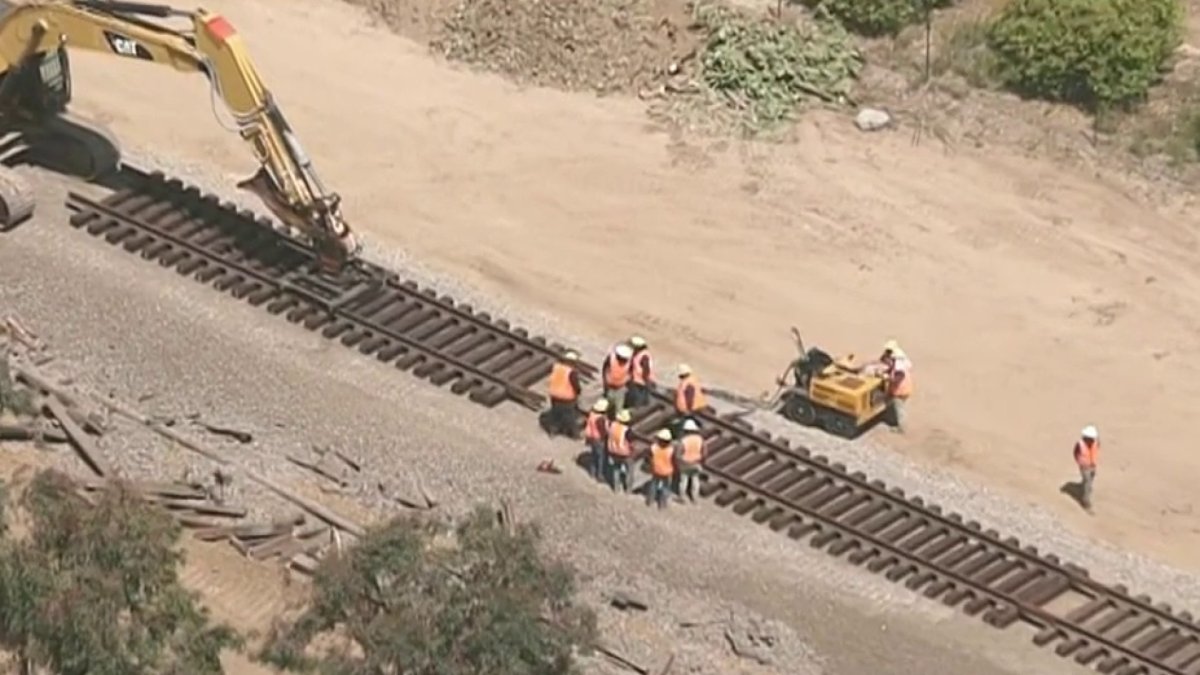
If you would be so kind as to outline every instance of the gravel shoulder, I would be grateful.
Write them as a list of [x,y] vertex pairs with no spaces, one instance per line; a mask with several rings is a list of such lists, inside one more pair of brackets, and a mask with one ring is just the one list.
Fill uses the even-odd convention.
[[[568,467],[578,448],[539,434],[528,412],[509,407],[489,412],[429,385],[72,230],[66,223],[63,180],[32,173],[39,192],[39,217],[5,236],[0,251],[0,310],[17,314],[52,345],[82,386],[138,404],[147,413],[182,418],[197,411],[212,421],[252,431],[254,443],[224,447],[239,463],[294,487],[319,494],[311,476],[285,462],[284,454],[305,452],[312,444],[332,444],[362,459],[373,476],[402,483],[419,474],[449,512],[463,512],[479,501],[508,500],[519,518],[539,521],[550,548],[580,568],[584,594],[599,606],[618,589],[647,599],[652,611],[636,616],[600,607],[601,624],[613,647],[650,668],[659,668],[673,652],[680,673],[873,673],[909,670],[925,673],[1063,673],[1072,667],[1049,652],[1033,649],[1021,629],[1001,633],[707,504],[657,513],[637,499],[615,497],[572,468],[557,476],[538,475],[532,467],[543,458]],[[165,477],[212,468],[162,441],[124,429],[104,446],[111,460],[126,474]],[[533,330],[562,336],[551,319],[470,296],[469,289],[428,276],[401,255],[386,256],[372,246],[370,256],[477,304],[522,317]],[[323,500],[360,518],[383,517],[399,508],[365,489],[359,495]],[[732,655],[724,630],[772,638],[766,664]],[[235,498],[264,513],[287,508],[262,494],[248,490]],[[218,176],[191,176],[213,188]],[[604,672],[610,667],[595,662],[591,671]]]

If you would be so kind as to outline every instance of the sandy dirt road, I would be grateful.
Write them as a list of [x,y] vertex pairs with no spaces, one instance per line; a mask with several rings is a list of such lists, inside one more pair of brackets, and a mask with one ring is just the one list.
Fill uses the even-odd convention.
[[[898,454],[961,470],[1055,511],[1080,531],[1200,571],[1200,532],[1191,488],[1200,472],[1200,459],[1188,449],[1192,404],[1200,395],[1197,345],[1196,241],[1188,218],[1139,203],[1121,182],[1003,153],[911,143],[909,133],[859,136],[846,119],[816,114],[800,124],[799,143],[773,147],[678,142],[649,128],[638,102],[519,88],[499,79],[455,70],[429,59],[422,48],[371,26],[356,10],[325,0],[212,0],[242,29],[270,85],[328,181],[342,192],[356,227],[480,288],[561,314],[581,333],[622,337],[633,331],[647,335],[665,364],[686,358],[707,378],[754,394],[766,388],[792,353],[786,330],[794,323],[825,349],[871,355],[888,336],[903,341],[915,362],[917,388],[910,438],[884,440]],[[245,176],[254,168],[244,148],[215,123],[203,78],[82,56],[75,63],[79,110],[106,121],[122,136]],[[1080,427],[1099,424],[1105,445],[1094,516],[1086,516],[1058,488],[1076,476],[1069,451]]]

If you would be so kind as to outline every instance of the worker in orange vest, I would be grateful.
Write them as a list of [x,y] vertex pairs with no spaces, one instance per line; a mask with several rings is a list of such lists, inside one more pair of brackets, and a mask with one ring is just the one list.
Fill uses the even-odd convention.
[[650,393],[653,389],[655,384],[652,359],[645,339],[640,336],[632,336],[629,340],[629,344],[632,350],[630,380],[626,397],[626,404],[633,409],[647,404],[650,399]]
[[703,462],[707,457],[707,448],[698,423],[693,419],[687,419],[683,424],[682,428],[683,434],[680,440],[679,467],[678,474],[680,478],[680,484],[676,490],[681,497],[686,496],[691,502],[695,503],[698,491],[700,471]]
[[615,346],[605,358],[602,365],[602,379],[605,397],[610,401],[610,413],[614,414],[625,408],[626,389],[631,377],[631,359],[634,351],[628,344],[622,343]]
[[1090,512],[1092,507],[1091,498],[1100,449],[1100,444],[1098,438],[1098,431],[1095,426],[1089,425],[1082,430],[1080,439],[1076,443],[1073,450],[1073,455],[1081,476],[1081,496],[1080,500],[1083,507]]
[[548,392],[551,406],[546,418],[546,429],[552,435],[559,434],[574,438],[578,437],[577,424],[579,413],[577,404],[581,389],[581,385],[578,370],[578,353],[568,350],[553,366],[549,377]]
[[913,392],[912,362],[896,340],[888,340],[883,347],[883,352],[877,361],[867,367],[867,370],[875,372],[885,380],[888,410],[892,423],[892,428],[895,432],[904,433],[905,426],[907,401]]
[[647,497],[647,505],[657,503],[659,509],[667,508],[670,492],[670,483],[675,474],[675,458],[676,450],[672,440],[672,432],[665,428],[658,431],[649,452],[651,473],[651,480]]
[[686,364],[679,364],[678,369],[678,382],[675,395],[675,408],[679,416],[678,423],[680,424],[687,419],[692,418],[694,414],[707,408],[707,400],[702,386],[690,367]]
[[617,491],[618,487],[617,481],[619,476],[622,492],[629,492],[630,486],[633,451],[629,436],[629,426],[632,418],[629,410],[623,409],[617,413],[615,419],[609,427],[607,442],[608,454],[608,482],[613,491]]
[[607,441],[609,430],[609,421],[607,415],[609,404],[607,399],[600,398],[593,405],[587,416],[584,427],[585,442],[590,452],[590,472],[594,479],[601,482],[607,475]]

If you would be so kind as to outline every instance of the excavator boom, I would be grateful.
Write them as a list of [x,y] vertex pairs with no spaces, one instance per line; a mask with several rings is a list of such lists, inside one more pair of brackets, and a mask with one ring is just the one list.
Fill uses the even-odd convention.
[[[0,82],[0,108],[5,114],[30,117],[30,110],[14,109],[14,101],[33,100],[16,94],[16,75],[36,69],[58,50],[84,50],[168,66],[181,71],[202,73],[226,106],[242,139],[248,143],[260,167],[256,174],[238,183],[238,187],[257,195],[281,222],[295,229],[312,242],[324,269],[334,273],[359,254],[360,246],[341,214],[339,195],[325,189],[299,141],[262,80],[239,33],[223,16],[200,9],[185,11],[162,5],[102,0],[28,0],[11,6],[0,18],[0,59],[5,81]],[[156,20],[175,19],[188,22],[186,28],[175,28]]]

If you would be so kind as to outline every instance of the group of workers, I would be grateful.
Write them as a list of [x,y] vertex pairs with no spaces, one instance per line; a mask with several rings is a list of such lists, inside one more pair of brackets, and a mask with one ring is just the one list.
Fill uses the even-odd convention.
[[[649,403],[651,393],[658,390],[652,358],[645,338],[636,335],[614,346],[604,359],[601,370],[603,394],[589,409],[584,424],[584,439],[590,454],[589,471],[596,480],[605,482],[614,490],[629,492],[633,469],[639,457],[633,450],[630,436],[631,410]],[[688,364],[679,364],[674,392],[676,421],[656,432],[648,452],[651,477],[646,501],[665,509],[671,492],[695,502],[700,468],[707,454],[696,413],[708,407],[703,387]],[[549,382],[550,411],[545,422],[549,432],[578,439],[579,399],[582,394],[578,353],[569,350],[553,367]],[[907,402],[912,393],[911,361],[895,340],[886,341],[880,358],[860,369],[883,377],[887,383],[888,404],[894,431],[904,432]],[[1084,428],[1072,451],[1081,477],[1079,503],[1090,512],[1092,508],[1092,495],[1100,447],[1097,427],[1090,425]]]
[[[601,369],[602,396],[593,403],[584,420],[583,435],[589,454],[589,471],[595,479],[606,483],[615,491],[630,492],[633,472],[642,455],[633,451],[630,410],[648,404],[653,393],[660,390],[646,339],[636,335],[613,347],[604,359]],[[700,467],[706,456],[705,444],[696,414],[708,408],[704,389],[688,364],[680,364],[677,369],[677,382],[674,388],[675,420],[655,433],[647,453],[651,477],[646,501],[665,509],[673,492],[694,502],[698,493]],[[582,394],[578,353],[569,350],[553,366],[549,380],[550,409],[545,421],[549,433],[579,438],[579,400]]]

